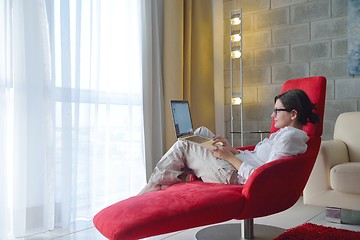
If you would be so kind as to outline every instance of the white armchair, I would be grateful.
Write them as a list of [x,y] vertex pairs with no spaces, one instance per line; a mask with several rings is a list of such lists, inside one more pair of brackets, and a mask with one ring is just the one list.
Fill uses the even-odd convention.
[[[303,197],[305,204],[323,206],[327,207],[326,215],[328,219],[338,219],[337,222],[343,222],[344,212],[360,211],[360,121],[360,112],[349,112],[340,114],[335,124],[333,140],[322,141],[318,156],[307,184],[304,190]],[[356,212],[357,216],[360,212]]]

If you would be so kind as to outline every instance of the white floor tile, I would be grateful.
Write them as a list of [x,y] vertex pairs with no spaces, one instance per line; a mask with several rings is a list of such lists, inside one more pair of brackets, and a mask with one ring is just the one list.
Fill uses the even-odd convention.
[[76,233],[66,235],[61,237],[57,237],[56,240],[105,240],[106,238],[99,233],[93,226],[92,228],[91,228],[76,232]]

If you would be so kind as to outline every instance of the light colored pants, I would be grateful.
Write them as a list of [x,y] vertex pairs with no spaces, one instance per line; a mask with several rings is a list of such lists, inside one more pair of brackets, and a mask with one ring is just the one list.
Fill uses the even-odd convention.
[[[239,184],[237,170],[228,162],[217,158],[213,156],[212,151],[198,145],[185,140],[178,140],[165,154],[157,164],[149,180],[150,183],[169,185],[184,181],[186,176],[189,172],[194,173],[197,177],[202,179],[202,181],[206,182],[230,184]],[[214,135],[211,131],[204,127],[201,127],[195,130],[194,134],[212,138]]]

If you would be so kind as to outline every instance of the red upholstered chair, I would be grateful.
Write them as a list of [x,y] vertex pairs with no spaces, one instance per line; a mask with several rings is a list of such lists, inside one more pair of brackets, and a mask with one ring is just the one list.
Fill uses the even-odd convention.
[[[138,239],[161,234],[227,221],[232,219],[245,220],[245,238],[250,239],[254,237],[253,218],[265,216],[283,211],[294,205],[301,195],[313,167],[320,145],[322,132],[326,85],[326,78],[319,76],[290,80],[284,83],[281,92],[296,88],[303,89],[308,95],[313,103],[316,103],[317,111],[321,118],[321,122],[315,125],[311,124],[306,125],[303,129],[308,133],[309,139],[306,153],[299,155],[280,159],[261,166],[250,176],[245,185],[230,185],[210,183],[199,181],[188,182],[176,184],[164,190],[149,193],[129,198],[114,204],[98,212],[93,220],[95,226],[107,239]],[[205,228],[196,235],[197,239],[207,238],[210,232],[212,239],[232,239],[216,234],[223,233],[228,234],[227,230],[221,231],[215,229],[216,235],[214,232]],[[255,226],[255,236],[258,236],[258,228]],[[270,132],[276,131],[272,124]],[[227,224],[214,226],[222,226],[226,228]]]

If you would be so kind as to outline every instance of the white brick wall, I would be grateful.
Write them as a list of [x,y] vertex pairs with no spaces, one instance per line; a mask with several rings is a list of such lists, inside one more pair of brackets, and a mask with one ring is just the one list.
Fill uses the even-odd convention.
[[[269,130],[270,116],[273,106],[273,98],[279,91],[283,82],[288,79],[318,75],[324,75],[327,79],[327,98],[325,110],[325,118],[323,139],[332,139],[334,123],[338,115],[343,112],[360,110],[360,76],[354,77],[348,75],[348,62],[347,58],[348,44],[347,20],[348,4],[347,0],[250,0],[224,0],[224,63],[225,97],[229,98],[229,54],[229,11],[234,9],[243,8],[243,69],[244,91],[244,127],[245,131],[256,130]],[[227,135],[230,128],[229,100],[225,99],[226,106],[225,117]],[[254,134],[245,136],[245,145],[252,144],[258,142],[260,137]],[[240,121],[235,117],[235,124]]]

